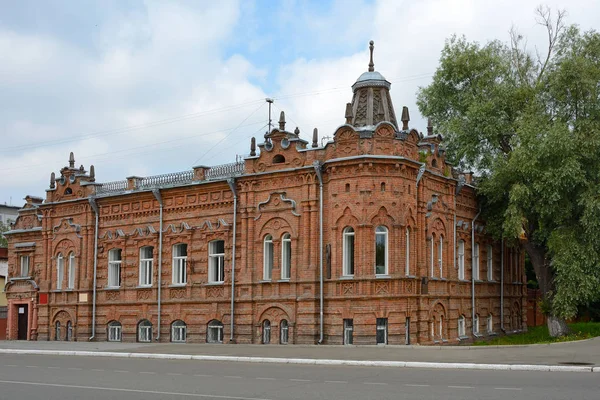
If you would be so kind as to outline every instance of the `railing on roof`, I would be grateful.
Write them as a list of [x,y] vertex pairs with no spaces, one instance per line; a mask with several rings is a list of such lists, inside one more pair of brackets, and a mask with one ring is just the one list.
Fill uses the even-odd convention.
[[117,181],[102,183],[103,184],[97,186],[96,191],[97,194],[101,194],[113,192],[119,192],[127,190],[128,186],[128,181],[126,180],[120,180],[122,181]]
[[244,172],[245,161],[240,161],[238,162],[230,163],[212,167],[206,171],[205,175],[205,179],[210,180],[225,178],[242,175]]
[[193,169],[188,171],[185,171],[158,175],[142,178],[138,182],[136,187],[140,189],[146,189],[159,187],[171,185],[183,184],[187,184],[192,182],[194,177],[194,173]]

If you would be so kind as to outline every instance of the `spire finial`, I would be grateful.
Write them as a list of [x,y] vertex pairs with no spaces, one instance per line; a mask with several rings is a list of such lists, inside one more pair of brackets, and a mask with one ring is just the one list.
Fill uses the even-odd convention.
[[285,131],[285,126],[286,122],[285,119],[285,115],[284,111],[281,111],[280,115],[279,124],[279,129],[283,131],[284,129]]
[[251,140],[251,145],[250,156],[252,157],[256,156],[256,141],[255,137],[252,137]]
[[92,182],[95,181],[95,169],[94,165],[90,165],[90,169],[89,174],[90,179]]
[[353,117],[353,113],[352,104],[351,103],[347,103],[345,112],[346,124],[351,124],[352,122]]
[[427,130],[428,136],[434,135],[433,134],[433,126],[431,118],[428,118]]
[[55,173],[53,172],[51,173],[50,182],[50,189],[54,189],[55,188],[55,184],[56,180],[55,177]]
[[373,53],[374,47],[374,41],[372,40],[371,39],[369,49],[370,47],[370,61],[368,70],[369,72],[373,72],[374,70]]
[[74,157],[74,153],[72,152],[70,152],[69,161],[69,166],[70,168],[74,168],[75,161]]
[[409,129],[409,125],[408,124],[410,120],[408,107],[404,106],[403,106],[401,118],[401,120],[403,123],[402,131],[403,130],[407,130]]
[[314,128],[313,132],[312,147],[314,148],[318,147],[318,129],[316,128]]

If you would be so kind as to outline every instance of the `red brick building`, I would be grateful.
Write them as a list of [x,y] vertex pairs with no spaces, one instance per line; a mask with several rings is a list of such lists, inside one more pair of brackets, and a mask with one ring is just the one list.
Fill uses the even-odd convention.
[[353,101],[346,106],[345,121],[323,147],[319,145],[316,130],[311,144],[299,137],[299,130],[289,131],[282,112],[278,127],[267,133],[258,153],[253,139],[249,156],[242,162],[214,167],[199,166],[190,171],[98,184],[93,168],[75,167],[74,155],[56,177],[53,172],[45,199],[28,196],[9,237],[8,326],[8,339],[223,342],[253,343],[456,344],[479,336],[526,329],[526,291],[522,255],[487,237],[469,174],[461,174],[446,162],[442,140],[429,123],[426,136],[409,127],[409,112],[405,106],[398,122],[389,92],[391,84],[373,68],[372,59],[368,70],[353,84]]

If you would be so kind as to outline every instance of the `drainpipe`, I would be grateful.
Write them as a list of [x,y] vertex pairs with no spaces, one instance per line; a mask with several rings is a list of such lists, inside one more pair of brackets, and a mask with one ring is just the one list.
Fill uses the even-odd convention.
[[92,310],[92,336],[87,340],[91,341],[95,338],[96,324],[96,293],[97,271],[97,262],[98,240],[99,216],[99,210],[94,197],[89,198],[89,203],[91,207],[95,214],[95,223],[94,246],[94,253],[93,276],[93,287]]
[[505,334],[504,321],[504,241],[502,237],[501,244],[501,292],[500,297],[501,301],[500,310],[501,325],[501,329]]
[[317,177],[319,181],[319,262],[320,284],[320,338],[317,344],[322,344],[324,339],[324,332],[323,299],[323,185],[322,172],[321,165],[319,161],[315,161],[313,164]]
[[[475,245],[475,223],[477,219],[481,213],[481,207],[478,212],[474,218],[472,222],[472,249],[471,272],[471,285],[472,307],[472,322],[474,322],[475,320],[475,282],[474,275],[473,271],[474,271],[475,248],[474,243]],[[472,329],[473,335],[475,335],[475,325],[472,323]]]
[[454,229],[453,227],[454,239],[453,253],[454,258],[453,263],[454,269],[457,269],[456,264],[457,258],[456,254],[457,240],[456,217],[456,199],[466,182],[464,175],[460,175],[457,184],[454,199]]
[[233,194],[234,198],[233,223],[232,255],[231,287],[231,306],[230,329],[230,342],[234,342],[234,307],[235,285],[235,269],[236,247],[236,232],[237,210],[237,204],[238,196],[234,178],[229,178],[227,182]]
[[161,195],[159,189],[153,189],[152,192],[158,202],[160,207],[159,212],[159,239],[158,262],[158,291],[157,295],[158,315],[158,324],[157,335],[155,340],[158,341],[160,340],[161,325],[161,300],[162,278],[162,248],[163,240],[162,242],[163,230],[163,203]]

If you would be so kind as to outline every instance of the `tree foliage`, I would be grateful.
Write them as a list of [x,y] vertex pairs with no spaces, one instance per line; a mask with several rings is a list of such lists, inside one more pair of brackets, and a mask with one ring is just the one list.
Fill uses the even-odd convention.
[[8,243],[6,238],[3,234],[3,233],[8,231],[9,230],[9,226],[0,221],[0,248],[3,247],[7,247]]
[[446,42],[433,82],[418,92],[418,105],[422,114],[432,118],[446,136],[449,157],[461,167],[475,170],[481,175],[478,192],[482,200],[488,231],[524,248],[528,254],[543,292],[550,303],[553,317],[567,318],[576,315],[577,306],[600,298],[600,34],[595,31],[583,32],[576,26],[563,26],[564,12],[560,12],[553,18],[549,9],[538,8],[538,21],[548,32],[548,46],[545,56],[527,50],[524,39],[513,28],[508,44],[497,40],[482,45],[460,37],[452,37]]

